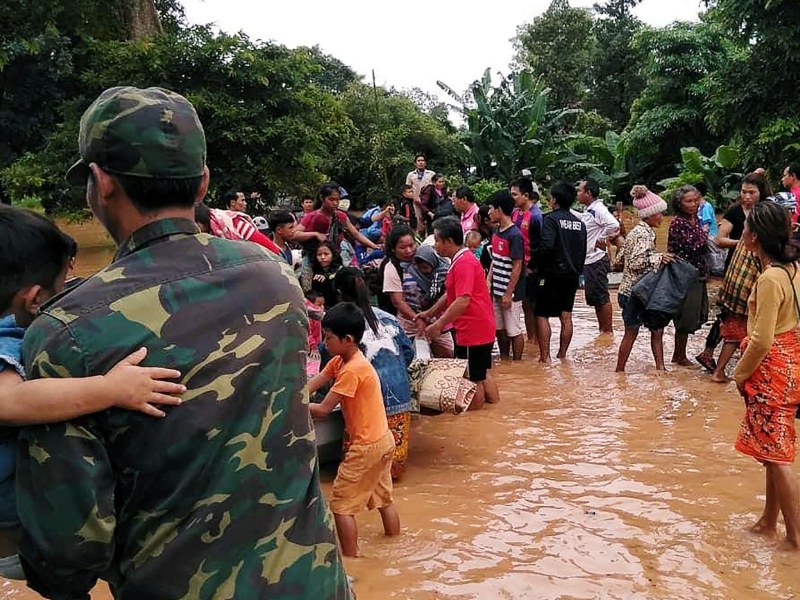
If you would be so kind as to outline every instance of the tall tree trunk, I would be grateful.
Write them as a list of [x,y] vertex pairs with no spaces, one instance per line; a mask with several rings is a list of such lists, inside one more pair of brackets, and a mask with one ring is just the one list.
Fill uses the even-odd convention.
[[153,0],[116,0],[117,9],[121,17],[121,21],[124,26],[127,39],[132,40],[137,40],[154,36],[163,31],[159,16],[154,5]]

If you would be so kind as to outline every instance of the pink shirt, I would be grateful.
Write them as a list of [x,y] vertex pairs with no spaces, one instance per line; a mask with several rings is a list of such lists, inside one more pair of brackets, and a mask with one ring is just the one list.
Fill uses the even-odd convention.
[[488,344],[493,342],[495,338],[495,325],[493,305],[482,266],[474,254],[466,248],[462,248],[453,258],[445,283],[448,305],[452,304],[457,299],[464,296],[470,297],[466,311],[453,322],[456,333],[456,343],[461,346],[475,346]]
[[478,229],[477,223],[475,218],[479,211],[477,203],[472,203],[469,209],[462,214],[460,220],[463,232],[465,236],[469,231]]

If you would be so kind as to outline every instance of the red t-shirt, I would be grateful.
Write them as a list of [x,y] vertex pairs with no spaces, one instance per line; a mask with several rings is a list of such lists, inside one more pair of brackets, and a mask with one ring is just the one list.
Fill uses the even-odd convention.
[[[320,210],[316,210],[307,214],[302,218],[301,223],[305,231],[321,233],[327,236],[331,228],[332,220],[330,216]],[[343,240],[348,220],[346,213],[337,209],[336,216],[340,223],[340,236],[339,243]]]
[[453,322],[456,333],[456,343],[461,346],[476,346],[492,343],[495,338],[495,323],[493,306],[482,266],[472,252],[465,248],[455,255],[446,277],[445,283],[448,305],[452,304],[457,299],[463,296],[469,296],[469,303],[465,312]]
[[800,184],[791,188],[791,193],[794,195],[796,203],[796,209],[794,214],[792,217],[793,222],[797,223],[800,216]]

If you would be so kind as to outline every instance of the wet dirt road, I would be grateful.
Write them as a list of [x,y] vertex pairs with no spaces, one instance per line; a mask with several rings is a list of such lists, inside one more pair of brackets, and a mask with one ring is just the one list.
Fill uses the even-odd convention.
[[[403,523],[403,535],[395,539],[383,538],[377,513],[359,517],[362,558],[346,562],[360,600],[497,600],[553,598],[618,598],[743,599],[794,598],[800,590],[800,555],[777,550],[775,544],[746,533],[763,506],[763,470],[756,462],[732,450],[743,406],[733,387],[712,384],[698,368],[675,368],[660,377],[654,374],[647,335],[638,340],[625,375],[612,373],[622,324],[615,306],[616,338],[596,337],[594,319],[580,297],[576,304],[576,335],[568,362],[544,368],[530,360],[496,366],[503,402],[476,413],[422,417],[414,420],[408,472],[394,490]],[[15,584],[0,585],[0,598],[26,600],[39,597]],[[690,356],[701,349],[703,335],[690,339]],[[105,587],[94,592],[94,599],[108,599]],[[673,340],[668,329],[665,349],[670,356]],[[323,471],[327,490],[333,472]]]

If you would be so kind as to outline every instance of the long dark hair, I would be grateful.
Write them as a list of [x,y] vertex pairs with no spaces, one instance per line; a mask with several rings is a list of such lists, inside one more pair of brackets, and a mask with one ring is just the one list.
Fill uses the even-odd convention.
[[772,189],[765,177],[757,173],[750,173],[743,178],[741,185],[747,184],[754,185],[759,189],[759,202],[765,201],[772,196]]
[[380,267],[382,273],[385,269],[386,264],[390,262],[394,265],[401,280],[403,276],[403,272],[401,264],[395,253],[397,245],[402,238],[408,236],[415,237],[413,232],[408,226],[399,224],[394,226],[385,241],[385,251],[386,255]]
[[785,208],[774,202],[760,202],[754,205],[746,219],[746,223],[750,231],[755,234],[762,251],[773,261],[784,264],[797,261],[800,250],[791,240],[791,220],[788,212]]
[[334,280],[334,284],[342,302],[351,302],[357,305],[363,312],[369,326],[376,335],[378,334],[379,322],[371,306],[369,288],[364,278],[364,274],[360,269],[353,267],[343,267],[336,274]]
[[322,206],[323,201],[328,197],[335,191],[338,192],[340,187],[338,183],[331,181],[326,183],[319,187],[317,195],[314,206],[315,210],[319,210]]
[[332,261],[329,269],[334,271],[342,266],[342,260],[339,252],[333,243],[329,240],[321,241],[311,256],[312,271],[316,273],[323,273],[323,268],[319,263],[317,257],[317,251],[322,247],[326,247],[332,252]]

